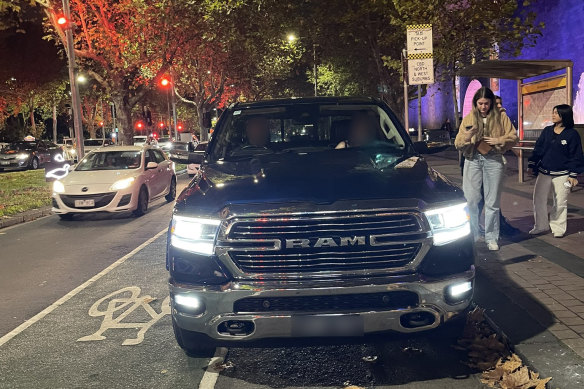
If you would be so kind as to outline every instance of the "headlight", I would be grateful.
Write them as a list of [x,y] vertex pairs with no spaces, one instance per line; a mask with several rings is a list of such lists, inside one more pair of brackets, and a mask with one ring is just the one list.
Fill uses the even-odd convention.
[[128,178],[122,179],[115,182],[109,189],[115,191],[125,189],[131,186],[135,179],[134,177],[130,177]]
[[29,158],[29,154],[23,153],[16,155],[16,158],[20,160],[24,160],[28,158]]
[[65,190],[65,188],[62,182],[58,181],[54,181],[53,184],[53,192],[58,193],[63,193]]
[[426,211],[425,214],[432,230],[433,234],[434,245],[443,245],[457,240],[470,234],[470,228],[469,215],[466,203],[457,204],[457,205]]
[[221,220],[194,218],[178,216],[174,216],[172,220],[170,232],[171,234],[171,243],[174,247],[195,253],[205,255],[212,255],[214,250],[215,239]]

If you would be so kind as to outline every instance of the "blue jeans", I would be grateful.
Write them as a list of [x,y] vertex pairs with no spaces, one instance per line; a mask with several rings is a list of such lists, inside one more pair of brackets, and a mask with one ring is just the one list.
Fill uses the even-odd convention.
[[504,168],[503,155],[491,153],[484,156],[480,154],[476,155],[473,160],[465,160],[463,179],[463,191],[468,204],[470,216],[471,230],[476,241],[479,236],[479,203],[484,195],[481,192],[481,185],[484,189],[485,231],[485,241],[497,241],[499,237],[500,225],[500,201]]

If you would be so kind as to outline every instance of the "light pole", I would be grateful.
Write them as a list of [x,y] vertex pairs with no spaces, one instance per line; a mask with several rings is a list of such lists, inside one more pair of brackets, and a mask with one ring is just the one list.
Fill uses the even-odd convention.
[[[317,91],[318,81],[318,72],[317,67],[316,52],[316,48],[317,44],[313,42],[313,66],[314,88],[314,96],[318,95]],[[287,37],[288,42],[292,45],[298,38],[292,33],[289,33]]]
[[[164,77],[160,80],[160,85],[165,88],[170,87],[166,92],[171,94],[170,100],[172,101],[169,104],[168,95],[167,93],[167,99],[169,122],[170,120],[170,105],[172,105],[172,129],[174,133],[175,140],[178,140],[177,123],[176,107],[175,94],[174,80],[171,73],[169,77],[170,78]],[[171,134],[171,128],[169,124],[169,137]]]
[[79,95],[79,91],[75,74],[75,67],[76,67],[72,27],[69,0],[62,0],[64,17],[59,18],[57,22],[64,29],[66,37],[66,50],[68,58],[68,69],[71,91],[74,130],[76,141],[76,146],[77,156],[79,161],[84,157],[84,148],[82,124],[81,111],[81,105]]

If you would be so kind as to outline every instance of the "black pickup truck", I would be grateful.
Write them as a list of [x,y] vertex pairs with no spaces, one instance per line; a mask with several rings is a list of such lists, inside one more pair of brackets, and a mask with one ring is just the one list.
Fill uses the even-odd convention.
[[473,294],[475,253],[465,200],[461,190],[429,166],[420,154],[429,152],[425,144],[412,142],[396,117],[382,101],[368,98],[298,98],[234,104],[220,118],[206,151],[190,153],[188,163],[201,163],[201,169],[177,200],[168,232],[167,260],[174,332],[179,345],[189,354],[196,354],[216,344],[253,341],[267,338],[330,337],[349,337],[385,331],[408,333],[436,328],[462,312],[469,306]]

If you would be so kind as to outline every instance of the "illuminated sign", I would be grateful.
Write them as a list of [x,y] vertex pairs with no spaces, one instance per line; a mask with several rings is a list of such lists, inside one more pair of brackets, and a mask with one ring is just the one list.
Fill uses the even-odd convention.
[[45,166],[45,178],[47,182],[59,180],[65,177],[69,174],[69,170],[71,166],[70,161],[65,160],[62,154],[58,154],[54,157],[54,161],[47,162]]

